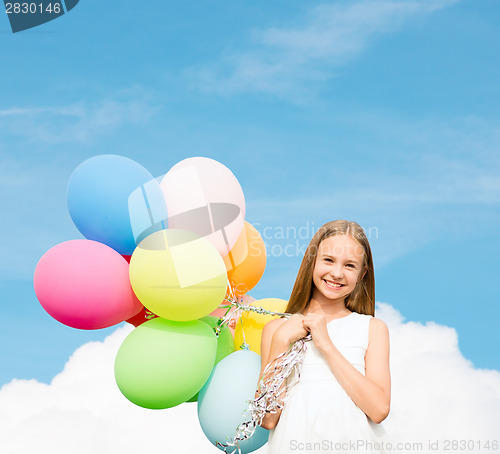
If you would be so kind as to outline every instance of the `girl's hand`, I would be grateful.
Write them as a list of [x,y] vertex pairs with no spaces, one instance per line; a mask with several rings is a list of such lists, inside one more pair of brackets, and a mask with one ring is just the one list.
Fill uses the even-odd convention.
[[295,341],[304,337],[309,333],[304,327],[302,322],[303,316],[299,314],[293,314],[290,318],[283,323],[281,325],[275,332],[273,337],[275,336],[284,342],[288,344],[295,342]]
[[330,344],[332,344],[330,337],[328,333],[326,320],[323,315],[317,314],[309,314],[302,317],[302,321],[304,329],[311,333],[313,342],[316,347],[321,350],[326,347]]

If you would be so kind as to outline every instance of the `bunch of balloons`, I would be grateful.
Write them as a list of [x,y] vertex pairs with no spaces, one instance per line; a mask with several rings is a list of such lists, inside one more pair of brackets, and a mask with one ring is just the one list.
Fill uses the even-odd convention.
[[[208,439],[215,444],[233,436],[249,400],[253,398],[260,371],[260,336],[263,327],[271,317],[250,312],[241,314],[234,330],[220,323],[230,297],[274,311],[283,311],[287,301],[274,299],[256,301],[247,294],[262,277],[266,263],[265,245],[257,230],[245,220],[245,200],[240,184],[229,169],[217,161],[202,157],[188,158],[174,165],[164,176],[156,178],[135,161],[116,155],[102,155],[88,159],[77,167],[70,178],[67,192],[69,213],[76,226],[85,238],[63,242],[50,249],[41,257],[34,274],[34,285],[37,298],[46,311],[59,322],[74,328],[91,330],[103,328],[127,321],[136,327],[126,338],[118,351],[115,363],[116,382],[123,395],[136,405],[152,409],[166,409],[185,402],[197,401],[200,425]],[[243,453],[257,449],[267,441],[268,431],[259,427],[255,435],[240,446]]]

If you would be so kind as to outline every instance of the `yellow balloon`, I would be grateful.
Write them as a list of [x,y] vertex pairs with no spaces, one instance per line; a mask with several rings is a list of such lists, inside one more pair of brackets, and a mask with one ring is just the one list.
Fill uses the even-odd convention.
[[[261,341],[262,331],[265,325],[274,318],[280,318],[276,316],[261,314],[251,311],[244,311],[236,324],[234,336],[235,345],[238,349],[245,342],[249,345],[250,349],[260,355]],[[261,307],[269,311],[284,312],[288,302],[286,300],[274,298],[265,298],[267,299],[257,300],[251,303],[252,306]]]
[[192,232],[178,229],[165,229],[153,233],[143,240],[134,251],[131,258],[129,271],[131,284],[136,295],[144,306],[158,316],[175,321],[186,321],[198,319],[209,314],[219,306],[225,295],[227,284],[227,275],[223,260],[215,247],[206,239]]

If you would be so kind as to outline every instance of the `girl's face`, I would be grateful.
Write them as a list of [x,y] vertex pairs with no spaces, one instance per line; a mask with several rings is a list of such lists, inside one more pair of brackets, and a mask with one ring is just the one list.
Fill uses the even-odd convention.
[[348,235],[336,235],[323,240],[320,244],[317,255],[313,272],[313,298],[317,299],[338,300],[344,300],[354,289],[357,282],[365,275],[364,256],[364,251],[362,246]]

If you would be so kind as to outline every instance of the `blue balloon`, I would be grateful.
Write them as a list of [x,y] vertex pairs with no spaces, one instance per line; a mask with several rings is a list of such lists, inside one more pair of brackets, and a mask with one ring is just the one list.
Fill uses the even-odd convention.
[[[239,350],[227,356],[215,366],[209,378],[199,393],[198,402],[198,416],[200,424],[205,435],[213,444],[226,442],[226,438],[234,439],[236,433],[236,429],[247,417],[242,413],[248,408],[248,401],[253,399],[257,386],[261,367],[260,356],[255,352],[248,350]],[[269,431],[259,426],[252,437],[240,443],[241,453],[245,454],[256,450],[263,446],[268,441]]]
[[149,234],[166,228],[167,209],[159,183],[154,178],[146,169],[131,159],[116,155],[99,155],[86,160],[75,169],[69,180],[67,192],[68,207],[73,222],[85,238],[101,242],[111,247],[123,255],[131,255],[138,243]]

